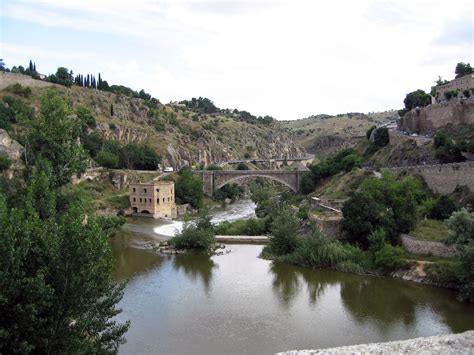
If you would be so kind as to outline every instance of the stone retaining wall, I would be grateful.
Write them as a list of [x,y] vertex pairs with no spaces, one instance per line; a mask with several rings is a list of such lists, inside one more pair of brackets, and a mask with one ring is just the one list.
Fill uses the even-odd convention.
[[432,255],[442,257],[451,257],[456,255],[457,251],[454,245],[447,245],[441,242],[424,240],[416,239],[406,234],[401,234],[401,241],[403,246],[406,250],[412,254],[427,255]]
[[469,162],[432,165],[423,165],[391,168],[389,169],[398,172],[402,172],[404,171],[411,175],[417,175],[422,176],[428,186],[433,192],[447,194],[451,193],[455,190],[457,186],[467,186],[472,191],[474,191],[474,161],[467,161]]

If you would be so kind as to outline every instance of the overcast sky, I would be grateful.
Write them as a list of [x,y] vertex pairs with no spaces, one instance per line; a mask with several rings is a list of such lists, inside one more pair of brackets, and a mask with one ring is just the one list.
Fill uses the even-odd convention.
[[443,1],[399,0],[395,1],[363,0],[332,1],[298,0],[267,1],[263,0],[212,0],[208,1],[172,0],[167,1],[71,0],[18,1],[0,0],[0,56],[8,67],[27,64],[30,58],[35,60],[39,73],[53,73],[58,66],[65,66],[77,73],[99,73],[111,84],[123,84],[137,90],[142,88],[164,102],[203,96],[212,99],[220,108],[237,108],[258,115],[270,115],[278,119],[294,119],[320,113],[369,112],[401,108],[406,93],[419,88],[428,91],[438,75],[451,80],[457,62],[473,62],[473,6],[470,0]]

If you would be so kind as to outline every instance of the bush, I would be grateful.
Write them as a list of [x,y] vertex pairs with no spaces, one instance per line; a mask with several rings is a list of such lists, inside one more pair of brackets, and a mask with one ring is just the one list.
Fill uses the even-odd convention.
[[175,189],[177,202],[180,204],[190,203],[194,208],[201,208],[204,194],[203,193],[203,183],[200,177],[194,176],[189,168],[185,168],[180,171],[176,184]]
[[375,125],[371,127],[366,131],[366,136],[367,140],[369,140],[374,129],[376,129],[376,126]]
[[215,236],[213,228],[210,222],[211,218],[209,215],[205,214],[197,220],[195,225],[187,223],[184,227],[182,232],[169,240],[170,244],[173,248],[180,249],[193,249],[203,251],[208,251],[215,243]]
[[389,132],[387,128],[385,127],[380,127],[382,128],[377,128],[374,132],[374,144],[379,147],[383,147],[389,144]]
[[6,155],[0,154],[0,172],[3,171],[8,170],[11,165],[11,161]]
[[237,165],[237,170],[249,170],[248,166],[244,163],[243,164],[242,162]]
[[453,212],[457,209],[455,204],[454,202],[449,196],[445,195],[441,195],[435,202],[430,213],[430,217],[439,220],[444,220],[450,217]]
[[111,153],[103,151],[100,151],[97,155],[95,159],[97,163],[101,166],[108,168],[114,169],[118,168],[119,162],[119,157]]
[[287,210],[283,210],[275,217],[271,226],[271,235],[269,238],[269,244],[264,248],[264,252],[277,256],[291,254],[298,246],[300,241],[297,235],[299,227],[299,221],[291,211]]
[[406,268],[407,264],[406,260],[404,259],[405,255],[403,248],[397,246],[393,246],[389,244],[385,244],[380,250],[375,253],[374,262],[375,266],[387,272],[393,271],[402,268]]
[[459,262],[447,260],[439,261],[433,263],[429,263],[425,265],[424,269],[426,273],[429,280],[434,283],[450,287],[456,287],[459,282],[459,276],[461,272],[461,266]]
[[19,83],[15,83],[7,88],[7,91],[9,91],[15,94],[23,97],[28,98],[31,96],[32,92],[31,88],[27,86],[23,86]]
[[247,235],[252,236],[263,235],[267,232],[265,220],[266,219],[254,218],[243,220],[238,220],[233,222],[225,221],[214,227],[216,234],[221,235]]

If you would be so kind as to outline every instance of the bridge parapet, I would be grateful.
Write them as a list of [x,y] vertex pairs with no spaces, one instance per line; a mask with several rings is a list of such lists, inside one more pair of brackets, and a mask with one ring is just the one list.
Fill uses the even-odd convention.
[[259,177],[272,179],[288,187],[295,192],[299,192],[301,177],[305,170],[283,170],[285,171],[276,170],[202,170],[192,172],[196,175],[200,176],[203,180],[203,187],[204,193],[210,196],[214,193],[214,191],[219,189],[228,183],[248,177]]

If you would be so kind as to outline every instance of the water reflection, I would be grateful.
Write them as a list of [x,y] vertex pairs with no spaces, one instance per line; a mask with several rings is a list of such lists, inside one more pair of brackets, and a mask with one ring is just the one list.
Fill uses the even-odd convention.
[[389,328],[402,322],[405,327],[411,327],[416,319],[415,313],[416,309],[414,302],[403,291],[403,287],[397,287],[393,280],[389,281],[385,279],[370,277],[366,278],[353,277],[341,279],[341,290],[340,292],[343,305],[360,324],[371,323],[376,321],[382,331],[386,328]]
[[173,257],[172,267],[176,271],[183,271],[186,277],[194,281],[201,280],[206,294],[209,294],[211,287],[213,270],[219,266],[208,256],[204,255],[177,255]]
[[298,274],[295,269],[290,266],[286,265],[282,263],[277,263],[273,262],[270,267],[270,271],[273,275],[273,281],[272,283],[273,291],[281,303],[285,308],[289,308],[292,302],[295,297],[299,292],[300,288],[300,283],[299,279]]

